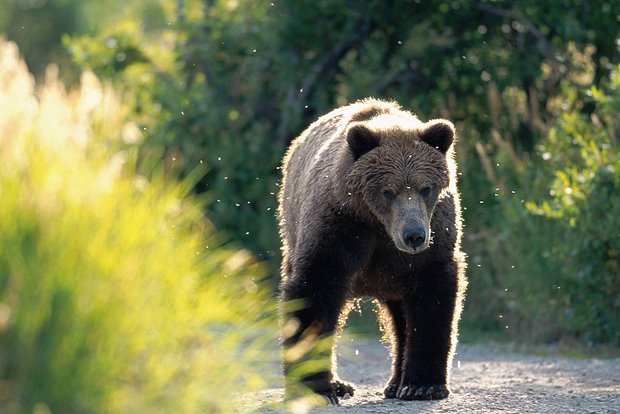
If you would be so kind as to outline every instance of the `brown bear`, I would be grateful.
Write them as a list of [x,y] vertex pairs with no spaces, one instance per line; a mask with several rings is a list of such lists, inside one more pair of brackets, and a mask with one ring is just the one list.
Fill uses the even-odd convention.
[[338,397],[353,393],[353,387],[338,380],[332,358],[334,337],[344,322],[351,302],[359,297],[373,297],[379,302],[382,326],[391,345],[392,375],[384,391],[385,397],[407,400],[442,399],[449,395],[448,370],[457,339],[457,327],[466,283],[464,254],[460,251],[461,217],[453,147],[455,129],[451,122],[439,119],[425,123],[393,102],[368,99],[337,109],[318,119],[293,142],[284,160],[278,214],[283,247],[282,279],[280,296],[286,396],[294,399],[308,389],[327,398],[333,404],[338,404]]

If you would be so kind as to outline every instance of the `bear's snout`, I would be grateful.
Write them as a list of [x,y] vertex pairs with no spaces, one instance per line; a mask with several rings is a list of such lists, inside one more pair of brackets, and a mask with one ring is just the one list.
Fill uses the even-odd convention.
[[420,224],[412,224],[410,225],[406,225],[402,230],[392,234],[393,241],[396,247],[401,251],[412,254],[417,253],[429,247],[428,231]]
[[408,194],[399,198],[394,208],[392,222],[387,226],[395,247],[404,252],[411,254],[417,253],[429,247],[430,243],[430,234],[429,223],[430,219],[427,213],[426,206],[422,197],[414,194]]
[[417,219],[412,222],[409,222],[394,226],[392,232],[391,232],[394,245],[401,251],[411,254],[417,253],[429,247],[430,243],[428,230]]
[[410,228],[405,228],[402,235],[403,240],[406,246],[414,250],[415,250],[426,242],[426,232],[424,228],[420,226]]

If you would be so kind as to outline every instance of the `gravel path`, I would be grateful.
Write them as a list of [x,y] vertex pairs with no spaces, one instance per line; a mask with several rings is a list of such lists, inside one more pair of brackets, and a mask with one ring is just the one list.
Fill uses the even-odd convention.
[[[383,387],[389,376],[389,365],[388,352],[379,341],[341,339],[339,347],[339,377],[356,385],[355,397],[342,401],[339,407],[316,408],[310,411],[314,414],[331,413],[351,414],[366,413],[461,413],[575,413],[594,414],[611,413],[620,414],[620,358],[603,360],[593,359],[572,359],[556,357],[541,357],[512,353],[505,347],[460,345],[451,370],[451,395],[448,399],[439,401],[410,401],[388,400],[383,398]],[[281,408],[277,408],[277,403],[282,397],[282,389],[277,387],[243,398],[241,413],[249,412],[262,413],[282,413]]]

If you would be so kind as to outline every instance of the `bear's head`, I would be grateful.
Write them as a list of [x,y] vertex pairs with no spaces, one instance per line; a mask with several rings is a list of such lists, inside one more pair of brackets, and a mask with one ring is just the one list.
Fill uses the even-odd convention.
[[397,123],[386,126],[371,122],[352,122],[346,130],[346,138],[352,163],[347,178],[348,191],[381,223],[394,244],[399,250],[409,253],[417,253],[427,248],[431,242],[431,221],[434,209],[442,193],[450,184],[449,160],[451,156],[450,152],[455,136],[455,129],[451,122],[444,120],[434,120],[427,123],[417,122],[413,126],[403,127]]

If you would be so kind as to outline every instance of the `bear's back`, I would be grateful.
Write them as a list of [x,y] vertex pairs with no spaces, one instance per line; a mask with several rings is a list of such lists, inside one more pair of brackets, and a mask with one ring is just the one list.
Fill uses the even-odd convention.
[[350,123],[357,122],[367,122],[371,124],[394,124],[405,123],[410,124],[419,122],[415,116],[402,110],[399,105],[395,103],[369,98],[352,104],[335,109],[320,118],[313,123],[298,137],[292,143],[284,159],[283,170],[286,179],[299,180],[303,174],[309,179],[314,179],[317,175],[327,172],[344,151],[348,151],[345,141],[345,130]]

